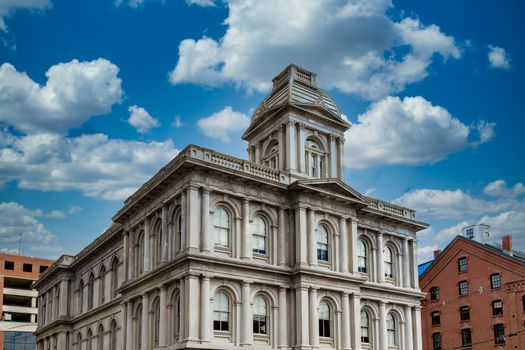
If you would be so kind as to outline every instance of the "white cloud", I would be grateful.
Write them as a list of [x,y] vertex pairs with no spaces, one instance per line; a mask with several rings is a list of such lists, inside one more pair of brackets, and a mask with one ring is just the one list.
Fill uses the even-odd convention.
[[461,54],[454,38],[443,33],[437,25],[423,25],[418,19],[404,18],[397,22],[386,14],[393,8],[390,0],[318,1],[295,0],[291,1],[263,1],[231,0],[226,2],[230,12],[225,22],[227,29],[225,35],[218,40],[204,36],[198,40],[186,39],[179,44],[179,57],[174,69],[170,73],[170,80],[173,84],[188,83],[216,86],[231,83],[251,90],[266,91],[271,87],[270,79],[292,61],[318,73],[321,86],[359,95],[372,100],[403,90],[406,85],[424,79],[436,53],[444,58],[459,58]]
[[489,50],[488,54],[488,58],[491,68],[509,69],[510,67],[510,56],[503,48],[495,46],[489,45],[488,46]]
[[51,0],[2,0],[0,3],[0,30],[7,32],[8,30],[7,26],[5,22],[5,18],[13,14],[15,11],[24,9],[29,10],[44,10],[52,6]]
[[130,116],[127,122],[136,129],[138,133],[144,134],[149,132],[152,128],[159,127],[160,125],[159,121],[151,116],[145,109],[136,105],[128,107],[128,111],[130,112]]
[[71,138],[56,134],[45,134],[22,136],[13,136],[4,130],[0,135],[0,183],[16,180],[19,187],[44,191],[61,191],[72,190],[79,191],[87,196],[111,200],[122,200],[132,193],[158,170],[178,153],[171,140],[160,142],[143,142],[112,139],[103,134],[83,135]]
[[494,197],[514,197],[525,194],[525,186],[521,183],[516,183],[512,188],[508,188],[506,181],[500,179],[487,184],[483,191],[487,195]]
[[171,127],[176,128],[180,128],[185,124],[183,124],[181,116],[177,116],[179,115],[175,116],[171,124],[170,123]]
[[79,127],[92,116],[109,113],[113,104],[120,103],[123,93],[121,86],[121,81],[117,76],[119,70],[117,66],[105,59],[101,58],[92,61],[80,62],[76,60],[54,65],[46,72],[47,82],[43,87],[32,80],[26,73],[18,72],[12,64],[5,63],[0,66],[0,121],[27,133],[54,132],[63,133],[72,128]]
[[214,0],[186,0],[186,2],[190,5],[196,5],[202,7],[212,7],[216,6],[216,5]]
[[449,113],[445,108],[433,105],[422,97],[406,97],[402,100],[397,97],[388,97],[378,102],[373,103],[366,112],[358,116],[358,121],[345,133],[345,165],[352,168],[363,168],[387,164],[417,165],[427,163],[434,163],[446,158],[449,154],[461,151],[469,146],[476,146],[489,140],[493,133],[489,130],[495,126],[491,123],[483,123],[483,133],[477,141],[469,142],[468,139],[471,134],[471,129]]
[[204,118],[198,120],[197,124],[199,128],[206,136],[222,140],[224,142],[231,142],[231,134],[237,133],[246,129],[250,123],[250,117],[246,114],[235,111],[230,106],[226,106],[222,110]]
[[[46,254],[51,249],[63,249],[59,246],[55,235],[50,232],[45,226],[36,219],[40,210],[33,211],[28,209],[16,202],[0,202],[0,242],[13,245],[18,242],[20,233],[22,234],[21,239],[24,249],[29,243],[29,249],[41,255],[44,250]],[[9,249],[11,253],[14,249]]]

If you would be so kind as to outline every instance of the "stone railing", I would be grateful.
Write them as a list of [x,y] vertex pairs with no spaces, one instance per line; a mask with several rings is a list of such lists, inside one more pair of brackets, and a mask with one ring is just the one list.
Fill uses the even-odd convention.
[[415,211],[404,207],[399,206],[380,200],[370,197],[366,197],[372,208],[388,213],[399,216],[405,217],[411,219],[415,219]]

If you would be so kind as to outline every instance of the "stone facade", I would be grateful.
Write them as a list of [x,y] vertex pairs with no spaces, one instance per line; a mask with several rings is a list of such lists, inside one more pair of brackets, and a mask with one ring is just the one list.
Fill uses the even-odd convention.
[[114,217],[112,227],[75,257],[64,256],[47,271],[37,284],[41,302],[58,295],[58,309],[50,318],[42,319],[36,332],[39,349],[173,349],[188,348],[211,349],[313,349],[317,348],[350,349],[390,349],[421,350],[420,293],[416,265],[416,232],[427,226],[415,219],[414,211],[362,195],[342,181],[344,133],[350,126],[341,116],[335,104],[315,83],[315,74],[291,64],[274,79],[274,88],[254,114],[251,125],[243,136],[248,143],[249,162],[191,144],[131,196]]

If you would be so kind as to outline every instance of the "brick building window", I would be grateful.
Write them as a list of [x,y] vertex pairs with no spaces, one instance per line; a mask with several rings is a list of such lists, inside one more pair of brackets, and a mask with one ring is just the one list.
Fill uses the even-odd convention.
[[460,319],[461,321],[470,320],[470,307],[468,306],[463,306],[461,307],[460,308]]
[[430,290],[430,299],[433,301],[439,300],[439,288],[437,287],[432,287]]
[[525,311],[525,295],[523,295],[522,298],[522,306],[524,313]]
[[432,324],[433,326],[438,325],[440,325],[440,312],[438,311],[433,311],[431,314],[431,318]]
[[462,336],[462,346],[465,347],[469,347],[472,345],[471,330],[470,328],[465,328],[464,330],[463,328],[461,332]]
[[468,261],[466,257],[463,257],[458,259],[458,272],[467,272],[468,270]]
[[433,333],[432,337],[433,341],[433,350],[442,350],[442,340],[441,333]]
[[493,326],[494,330],[494,343],[498,345],[503,344],[505,344],[504,325],[502,324],[497,324]]
[[493,316],[503,315],[503,305],[501,300],[496,300],[492,302],[492,312]]
[[14,262],[12,261],[6,261],[5,260],[4,265],[5,270],[14,270]]
[[23,266],[23,271],[26,272],[32,272],[32,266],[33,268],[32,264],[24,263]]
[[459,295],[467,295],[468,293],[468,282],[466,281],[460,281],[458,284]]
[[40,273],[42,273],[46,270],[48,266],[40,265],[39,270]]
[[497,273],[490,275],[491,290],[492,289],[497,289],[501,288],[501,277],[499,273]]

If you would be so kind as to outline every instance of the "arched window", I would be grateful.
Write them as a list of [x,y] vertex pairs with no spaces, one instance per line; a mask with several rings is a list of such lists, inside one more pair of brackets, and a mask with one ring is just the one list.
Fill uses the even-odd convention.
[[176,237],[175,239],[176,241],[176,252],[178,252],[182,250],[182,216],[180,211],[176,213],[175,220]]
[[230,216],[226,210],[222,207],[218,207],[215,211],[214,216],[214,224],[215,244],[226,247],[229,247],[230,243],[229,236],[230,238]]
[[88,281],[88,310],[90,310],[93,308],[94,290],[94,279],[95,279],[93,274],[91,274]]
[[117,324],[115,320],[112,320],[112,321],[110,325],[110,350],[117,350]]
[[52,287],[48,293],[50,294],[48,309],[49,311],[49,322],[52,322],[53,320],[53,311],[54,313],[53,304],[54,299],[53,296],[53,289]]
[[305,148],[306,170],[307,174],[312,177],[319,178],[325,177],[325,154],[323,148],[314,140],[310,138],[306,140]]
[[361,342],[367,344],[371,343],[370,319],[369,314],[364,310],[362,310],[360,315],[361,321]]
[[155,266],[160,264],[162,260],[163,242],[164,237],[163,236],[161,221],[159,220],[156,222],[155,229],[156,247]]
[[46,299],[47,298],[43,297],[41,299],[42,306],[41,307],[42,314],[40,316],[39,314],[41,321],[41,325],[45,325],[46,323],[46,311],[47,313]]
[[215,294],[214,299],[214,320],[213,329],[216,331],[230,331],[230,301],[228,296],[224,291],[220,291]]
[[262,296],[255,296],[253,303],[253,334],[259,334],[266,335],[268,331],[268,309],[266,301]]
[[178,341],[180,335],[181,315],[181,304],[180,295],[175,296],[174,309],[174,320],[173,318],[174,332],[173,331],[174,336],[173,341],[174,343]]
[[145,235],[143,230],[139,235],[137,239],[135,253],[135,267],[136,277],[140,276],[144,271],[144,239]]
[[99,274],[99,304],[101,305],[105,303],[105,294],[106,286],[105,281],[106,275],[106,271],[104,266],[101,267]]
[[393,272],[393,266],[394,264],[393,255],[392,251],[390,247],[385,247],[384,252],[384,273],[385,277],[389,278],[393,278],[394,277]]
[[82,337],[81,333],[78,333],[77,338],[77,348],[78,350],[82,350]]
[[331,317],[332,317],[330,308],[328,304],[324,301],[321,301],[319,305],[318,313],[319,323],[319,336],[322,337],[331,337]]
[[329,237],[328,232],[325,227],[322,225],[318,227],[317,234],[317,259],[321,261],[329,261]]
[[143,305],[139,304],[136,310],[135,316],[133,322],[134,320],[134,329],[135,331],[133,336],[134,338],[134,344],[133,349],[136,350],[141,350],[142,348],[142,311]]
[[277,139],[270,142],[271,143],[267,146],[266,150],[262,163],[263,164],[272,168],[276,169],[278,168],[279,160],[279,155],[278,151],[279,147]]
[[365,273],[367,273],[368,253],[367,250],[365,243],[361,240],[358,240],[357,243],[358,264],[358,272]]
[[118,268],[119,262],[117,258],[116,258],[112,260],[111,269],[111,293],[113,298],[116,297],[117,293],[118,285]]
[[83,280],[80,280],[79,284],[78,295],[78,314],[82,314],[83,310],[84,298],[84,284]]
[[97,343],[97,349],[104,349],[104,330],[102,325],[99,325],[97,333],[98,340]]
[[387,326],[387,337],[388,345],[391,346],[396,346],[398,345],[397,338],[397,331],[396,322],[395,318],[393,314],[389,313],[387,316],[386,320]]
[[92,343],[93,337],[91,329],[88,329],[86,341],[86,350],[92,350]]
[[152,343],[152,347],[156,347],[159,345],[160,333],[160,304],[158,299],[154,302],[153,311],[153,332]]
[[258,253],[263,254],[267,254],[267,226],[264,220],[260,216],[256,216],[252,224],[252,242],[253,246],[252,251]]

